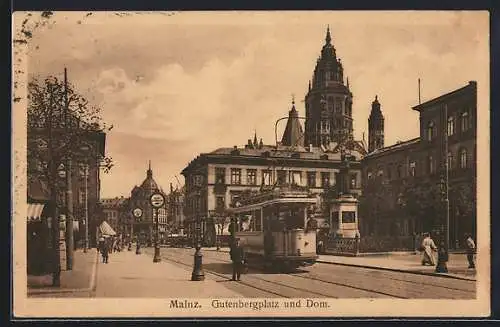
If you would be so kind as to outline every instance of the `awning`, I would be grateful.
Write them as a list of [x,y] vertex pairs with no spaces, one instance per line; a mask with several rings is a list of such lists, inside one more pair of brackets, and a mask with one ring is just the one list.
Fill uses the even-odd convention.
[[45,205],[44,204],[36,203],[28,203],[27,214],[27,218],[29,222],[36,221],[41,221],[41,215]]
[[116,233],[109,224],[105,221],[103,221],[100,226],[99,228],[101,233],[105,235],[116,235]]

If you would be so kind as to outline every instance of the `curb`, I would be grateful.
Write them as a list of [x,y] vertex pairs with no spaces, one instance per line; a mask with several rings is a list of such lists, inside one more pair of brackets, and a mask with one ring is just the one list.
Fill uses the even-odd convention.
[[88,288],[65,289],[64,288],[54,289],[49,289],[45,288],[39,289],[30,289],[28,288],[27,292],[27,296],[34,295],[55,294],[74,293],[87,292],[91,292],[95,290],[96,286],[97,268],[99,260],[99,253],[97,253],[95,257],[94,263],[90,280],[90,284]]
[[444,274],[432,272],[428,272],[414,271],[407,270],[395,268],[390,268],[375,266],[364,265],[358,264],[353,264],[333,262],[320,260],[316,260],[317,263],[322,263],[326,264],[337,265],[357,267],[371,269],[400,272],[421,275],[425,275],[438,277],[456,279],[470,281],[476,281],[476,279],[469,278],[452,275],[448,274]]

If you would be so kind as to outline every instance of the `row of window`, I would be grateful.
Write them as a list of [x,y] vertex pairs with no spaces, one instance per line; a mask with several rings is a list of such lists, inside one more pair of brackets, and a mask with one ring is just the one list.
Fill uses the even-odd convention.
[[[466,148],[461,148],[458,152],[458,168],[463,169],[469,168],[470,165],[469,160],[469,155]],[[430,174],[436,173],[437,169],[436,160],[431,154],[426,159],[426,172]],[[456,161],[452,152],[448,152],[447,157],[447,164],[448,170],[454,169]],[[413,160],[409,162],[408,175],[415,177],[417,174],[417,166],[416,161]],[[403,178],[403,165],[399,164],[396,168],[396,178]],[[384,169],[380,166],[377,171],[377,176],[381,178],[384,174]],[[393,179],[392,173],[392,169],[389,167],[387,170],[387,177],[389,180]],[[368,179],[372,179],[373,175],[372,171],[368,170],[367,175]]]
[[[460,131],[465,132],[469,130],[472,126],[472,118],[468,111],[464,111],[459,115]],[[425,135],[426,141],[432,141],[437,135],[436,126],[433,120],[428,122]],[[456,127],[457,123],[454,116],[449,116],[447,119],[447,135],[449,136],[453,135],[457,132]]]
[[[276,172],[277,184],[288,184],[303,185],[303,175],[302,171],[293,171],[279,170]],[[238,168],[230,168],[230,184],[235,185],[242,185],[242,169]],[[226,184],[226,168],[216,167],[215,170],[215,184]],[[246,185],[257,185],[257,169],[246,169]],[[267,185],[273,185],[273,171],[269,170],[262,170],[262,172],[260,184]],[[311,187],[318,187],[317,182],[317,172],[306,172],[305,185]],[[330,176],[331,172],[320,172],[321,182],[321,187],[331,186]],[[354,188],[356,185],[356,175],[354,173],[351,180]]]

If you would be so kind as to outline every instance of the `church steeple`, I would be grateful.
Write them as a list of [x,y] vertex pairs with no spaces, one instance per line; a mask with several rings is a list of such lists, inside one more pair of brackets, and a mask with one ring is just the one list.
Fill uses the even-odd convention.
[[329,26],[328,24],[327,28],[326,37],[325,39],[326,45],[330,45],[331,43],[331,38]]
[[331,32],[328,25],[326,31],[325,43],[322,47],[320,56],[314,69],[312,83],[308,88],[307,94],[305,98],[305,110],[306,114],[305,131],[305,144],[318,147],[322,144],[329,144],[331,141],[338,142],[346,137],[351,140],[353,136],[352,94],[349,89],[349,85],[344,84],[344,73],[343,64],[336,54],[336,50],[332,42]]
[[151,160],[150,159],[149,161],[147,173],[147,177],[150,178],[152,177]]
[[369,128],[368,143],[368,152],[371,152],[377,149],[384,147],[384,117],[381,111],[381,106],[378,100],[378,96],[376,94],[375,99],[372,104],[371,112],[368,121]]
[[295,107],[295,100],[293,96],[292,101],[292,107],[290,111],[289,110],[289,115],[285,129],[282,137],[281,144],[287,146],[304,146],[303,130],[299,120],[299,116],[297,111]]

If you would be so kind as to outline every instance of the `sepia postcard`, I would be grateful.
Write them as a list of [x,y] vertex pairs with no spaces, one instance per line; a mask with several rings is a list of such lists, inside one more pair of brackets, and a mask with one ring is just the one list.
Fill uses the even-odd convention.
[[489,13],[484,11],[334,11],[90,12],[14,12],[13,17],[13,88],[12,92],[13,180],[12,250],[13,316],[17,318],[114,317],[118,318],[393,317],[487,317],[490,313]]

